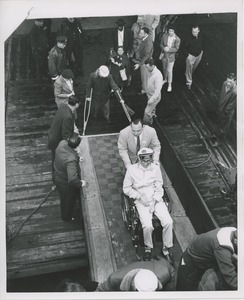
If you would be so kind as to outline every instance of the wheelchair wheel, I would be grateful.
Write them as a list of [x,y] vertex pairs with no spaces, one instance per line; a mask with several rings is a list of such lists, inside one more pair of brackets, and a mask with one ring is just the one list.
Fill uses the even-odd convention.
[[121,198],[122,214],[122,218],[124,222],[124,223],[128,230],[131,230],[132,226],[132,225],[131,221],[129,217],[130,211],[130,207],[128,199],[129,198],[122,193]]

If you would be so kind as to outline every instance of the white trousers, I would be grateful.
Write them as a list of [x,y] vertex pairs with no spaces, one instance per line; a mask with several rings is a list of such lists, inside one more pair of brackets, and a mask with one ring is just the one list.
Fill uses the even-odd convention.
[[150,99],[148,100],[147,105],[144,112],[143,123],[149,125],[151,125],[153,122],[153,114],[157,113],[156,112],[156,107],[159,102],[160,102],[161,98],[162,97],[158,97],[157,99],[150,100]]
[[[155,208],[154,214],[157,216],[160,221],[163,228],[162,233],[162,235],[163,245],[169,248],[173,246],[173,221],[168,211],[168,209],[166,205],[163,201],[156,203]],[[141,223],[142,224],[144,241],[145,246],[150,247],[148,248],[153,248],[152,233],[154,229],[153,227],[152,220],[152,214],[149,207],[144,206],[141,202],[137,200],[135,202]]]
[[150,75],[148,70],[146,69],[145,64],[141,65],[140,68],[141,79],[142,87],[142,91],[146,92],[147,88],[147,84],[149,76]]
[[165,56],[162,60],[163,72],[164,80],[165,80],[170,84],[172,84],[173,72],[173,68],[175,61],[169,62],[168,58],[165,58]]
[[202,50],[198,57],[196,57],[190,54],[187,56],[186,63],[186,70],[185,74],[186,78],[186,83],[187,85],[191,85],[192,83],[192,75],[199,64],[201,60],[203,52]]

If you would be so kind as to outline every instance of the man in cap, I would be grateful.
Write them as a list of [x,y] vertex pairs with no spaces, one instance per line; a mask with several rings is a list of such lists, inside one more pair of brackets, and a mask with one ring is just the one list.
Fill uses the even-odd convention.
[[117,52],[117,51],[119,47],[123,47],[124,51],[125,54],[129,55],[131,52],[132,51],[133,35],[132,31],[128,28],[124,27],[125,23],[125,21],[121,18],[120,18],[116,21],[117,27],[114,31],[113,29],[112,37],[112,41],[113,45],[112,46],[114,51]]
[[163,246],[162,251],[163,256],[173,265],[172,256],[169,250],[173,245],[173,221],[168,211],[168,209],[163,199],[164,192],[163,187],[163,181],[160,166],[152,163],[153,155],[153,150],[149,148],[142,148],[138,153],[138,162],[135,164],[128,167],[126,173],[123,184],[123,190],[124,194],[133,199],[137,209],[141,223],[143,231],[144,243],[145,245],[144,260],[151,260],[151,253],[153,248],[152,233],[154,229],[153,227],[152,220],[153,213],[157,216],[163,228],[162,233]]
[[176,289],[179,291],[194,291],[198,289],[198,285],[205,271],[211,268],[218,270],[225,284],[225,289],[230,290],[237,290],[237,274],[235,258],[234,257],[237,253],[237,229],[234,227],[226,227],[222,228],[218,228],[196,236],[189,244],[182,256],[178,272]]
[[172,91],[173,68],[175,61],[175,56],[179,49],[181,40],[180,39],[175,33],[175,29],[173,25],[169,23],[167,30],[168,31],[163,34],[160,44],[161,52],[160,58],[161,57],[162,62],[164,79],[168,82],[168,87],[167,91],[170,92]]
[[31,30],[29,35],[30,37],[30,41],[32,53],[34,59],[35,65],[36,76],[38,79],[42,78],[42,79],[46,78],[47,74],[47,59],[49,43],[48,40],[48,32],[47,28],[43,26],[43,20],[41,19],[37,19],[33,22],[35,23]]
[[83,180],[81,180],[80,173],[79,160],[79,156],[76,150],[82,140],[78,133],[74,133],[66,140],[62,140],[59,144],[55,152],[54,171],[54,178],[60,197],[61,218],[65,221],[69,221],[73,218],[73,213],[76,198],[79,197],[79,193],[80,187],[85,186],[86,182]]
[[165,81],[163,79],[162,73],[160,72],[156,66],[153,57],[145,62],[145,66],[149,73],[146,92],[148,100],[147,101],[147,105],[144,112],[144,116],[143,120],[144,124],[147,124],[152,125],[153,121],[153,116],[155,116],[157,103],[158,104],[160,102],[161,98],[161,90],[163,85]]
[[152,149],[154,153],[153,158],[153,162],[157,164],[159,163],[159,158],[161,149],[161,145],[156,133],[155,129],[147,125],[143,125],[142,119],[141,119],[133,115],[131,124],[122,130],[120,132],[118,140],[118,145],[119,153],[121,157],[126,168],[127,169],[131,164],[135,164],[138,160],[137,154],[140,149],[146,147]]
[[70,97],[75,95],[74,91],[73,82],[74,75],[71,69],[65,69],[63,70],[62,70],[61,74],[57,79],[54,84],[54,89],[55,101],[58,107],[62,104],[67,104]]
[[[110,99],[110,94],[111,90],[118,91],[119,93],[119,88],[115,82],[114,81],[112,76],[109,71],[108,67],[104,65],[101,65],[95,72],[91,73],[88,81],[87,88],[87,94],[86,100],[89,101],[94,100],[95,106],[95,108],[94,117],[97,118],[100,110],[104,111],[103,112],[103,115],[105,119],[109,124],[111,123],[110,116],[110,109],[109,105]],[[92,100],[90,97],[91,93],[91,89],[93,89],[92,96]]]
[[73,71],[76,75],[82,75],[83,52],[83,31],[82,26],[79,20],[75,18],[67,18],[66,20],[61,23],[59,30],[59,34],[67,37],[66,52],[67,57],[70,65]]
[[162,258],[160,260],[142,261],[135,262],[123,267],[119,270],[111,274],[108,279],[98,285],[97,290],[101,292],[106,291],[130,291],[147,292],[151,292],[163,290],[174,290],[174,284],[175,274],[174,269],[166,259]]
[[65,46],[66,48],[67,38],[64,36],[60,36],[56,38],[57,44],[50,50],[48,58],[48,62],[49,74],[54,82],[57,78],[58,78],[62,71],[63,70],[67,68],[69,64],[67,59],[66,57]]
[[135,59],[133,59],[134,63],[135,61],[134,70],[136,70],[140,68],[141,80],[141,85],[142,85],[140,94],[144,94],[146,93],[147,83],[149,75],[149,74],[145,66],[145,62],[150,58],[152,57],[153,51],[153,43],[152,38],[149,34],[149,30],[147,27],[143,27],[140,31],[140,36],[142,40],[138,49],[136,50],[135,55]]

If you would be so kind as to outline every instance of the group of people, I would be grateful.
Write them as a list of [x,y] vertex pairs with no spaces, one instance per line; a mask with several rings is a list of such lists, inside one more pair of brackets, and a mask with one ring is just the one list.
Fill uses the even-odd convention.
[[[139,15],[137,24],[141,26],[139,36],[142,38],[129,42],[125,35],[124,21],[119,18],[117,32],[114,36],[115,45],[113,51],[123,50],[128,59],[134,60],[134,69],[140,69],[142,86],[141,93],[147,93],[148,100],[143,119],[136,116],[132,118],[131,124],[120,132],[118,140],[118,150],[125,167],[125,177],[123,183],[123,192],[134,201],[142,226],[145,248],[142,262],[137,262],[122,269],[110,275],[107,281],[98,284],[97,291],[111,291],[115,290],[130,291],[150,291],[163,290],[165,285],[175,282],[174,262],[171,250],[173,246],[173,221],[163,198],[163,182],[159,160],[161,148],[155,129],[150,126],[157,104],[161,98],[161,89],[165,81],[161,73],[156,66],[152,57],[154,32],[155,24],[147,27],[141,21],[144,17]],[[55,99],[58,109],[54,117],[48,136],[48,146],[52,153],[52,160],[53,180],[57,187],[60,197],[61,218],[65,221],[71,221],[74,217],[74,210],[75,200],[79,195],[79,190],[87,184],[80,176],[80,169],[79,162],[82,158],[80,152],[81,137],[75,123],[77,109],[80,103],[75,96],[73,85],[74,72],[67,67],[67,62],[74,54],[75,50],[70,50],[68,58],[64,50],[69,37],[60,35],[57,39],[57,45],[50,51],[48,61],[50,74],[54,82],[54,89]],[[176,290],[196,290],[205,271],[211,268],[217,269],[222,281],[221,285],[217,282],[217,289],[237,289],[237,271],[233,257],[237,252],[237,233],[236,228],[229,227],[214,230],[197,236],[189,245],[182,257],[177,278]],[[108,66],[102,65],[95,72],[91,73],[87,84],[86,101],[95,101],[95,109],[94,116],[96,119],[101,109],[106,120],[110,124],[110,116],[109,103],[111,90],[119,94],[123,86],[116,82]],[[163,35],[161,42],[162,51],[161,56],[164,69],[164,75],[168,82],[168,92],[172,92],[172,72],[176,53],[180,45],[180,39],[175,35],[173,27],[169,26],[167,33]],[[192,73],[201,60],[204,42],[198,26],[192,28],[192,37],[188,44],[188,52],[186,68],[186,83],[189,89],[192,83]],[[226,116],[233,107],[235,102],[235,96],[233,91],[236,87],[235,79],[233,74],[228,77],[221,95],[220,111]],[[153,213],[157,216],[162,226],[162,258],[158,261],[152,259],[153,242],[152,237],[153,229],[152,219]],[[118,57],[111,55],[110,61],[121,69],[122,64]],[[65,21],[74,24],[80,34],[82,33],[75,20]],[[130,75],[126,71],[120,73],[122,81],[124,74],[127,81]],[[173,284],[169,289],[174,289]],[[128,44],[128,48],[123,47]]]

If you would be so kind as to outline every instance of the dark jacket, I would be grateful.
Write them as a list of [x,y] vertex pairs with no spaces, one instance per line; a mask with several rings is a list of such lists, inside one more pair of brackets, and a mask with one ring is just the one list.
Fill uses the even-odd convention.
[[201,32],[199,32],[198,37],[198,38],[195,37],[191,34],[186,40],[184,44],[183,51],[186,56],[189,54],[190,54],[196,57],[200,55],[201,51],[204,51],[205,49],[205,35]]
[[131,284],[137,272],[136,272],[130,276],[124,280],[126,276],[129,272],[133,270],[146,269],[152,271],[157,277],[160,283],[159,286],[163,285],[163,289],[167,283],[167,290],[174,290],[175,274],[174,269],[168,262],[168,261],[163,258],[159,260],[142,261],[138,261],[128,265],[113,273],[109,276],[107,280],[100,284],[99,283],[98,290],[101,291],[131,291]]
[[80,176],[79,157],[75,150],[68,146],[68,142],[64,140],[59,143],[59,144],[55,152],[54,171],[55,169],[55,182],[60,185],[73,187],[76,188],[80,188],[82,185],[80,181]]
[[206,270],[211,268],[218,269],[223,277],[223,278],[226,283],[231,289],[236,290],[237,288],[237,274],[235,265],[233,262],[232,256],[234,252],[233,246],[231,242],[231,232],[237,229],[233,227],[226,227],[224,228],[219,228],[199,235],[195,237],[186,250],[183,256],[185,263],[188,264],[193,265],[200,269]]
[[44,51],[42,50],[47,50],[49,45],[48,44],[48,31],[46,27],[42,26],[40,27],[36,25],[34,25],[31,30],[29,35],[31,47],[33,52]]
[[[132,33],[131,29],[127,28],[124,27],[124,33],[123,48],[125,53],[127,53],[131,52],[133,43],[133,31]],[[118,47],[118,30],[119,29],[115,28],[112,33],[112,44],[114,51],[117,51]]]
[[236,106],[237,88],[237,86],[236,85],[227,91],[226,90],[227,83],[225,81],[222,86],[222,87],[219,100],[219,111],[228,114],[235,111]]
[[67,20],[66,20],[62,22],[58,32],[60,36],[66,36],[67,38],[67,46],[65,47],[81,46],[83,43],[82,33],[83,31],[82,26],[79,21],[75,19],[76,20],[72,23]]
[[53,78],[61,74],[62,70],[63,70],[68,67],[68,59],[67,61],[65,50],[60,48],[56,45],[50,50],[48,58],[48,63],[49,73],[52,78]]
[[138,63],[140,66],[144,64],[148,58],[149,59],[152,55],[153,51],[153,43],[152,38],[149,34],[148,37],[141,41],[139,48],[136,51],[136,58],[139,62]]
[[54,117],[48,136],[48,148],[52,150],[55,150],[61,140],[65,140],[71,136],[74,130],[75,115],[74,114],[71,110],[68,105],[64,104],[58,108],[58,109]]
[[91,73],[88,81],[87,88],[87,97],[90,97],[91,89],[92,88],[93,88],[92,99],[96,101],[100,101],[105,103],[109,98],[110,93],[112,88],[114,91],[119,90],[119,88],[115,82],[111,74],[104,78],[102,78],[99,76],[97,71],[96,71],[92,73]]

